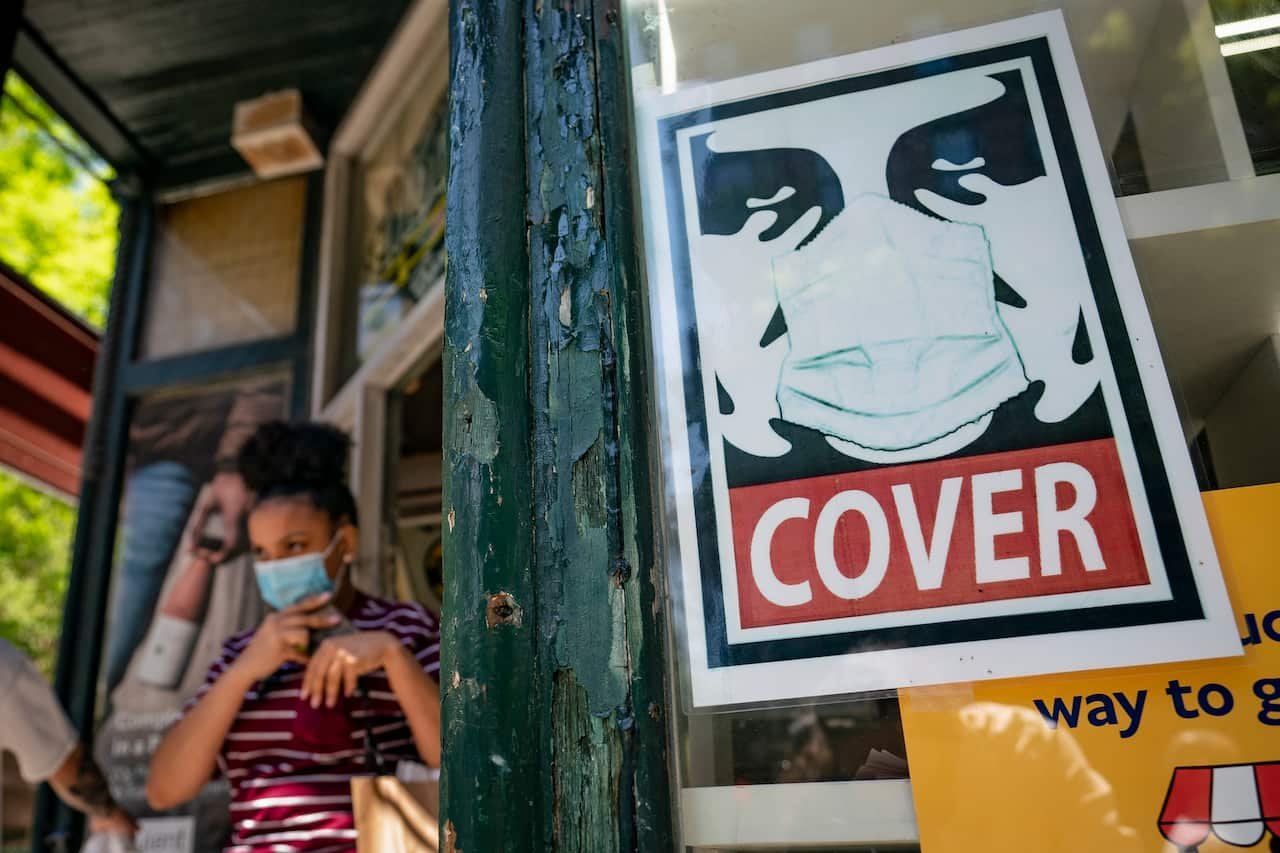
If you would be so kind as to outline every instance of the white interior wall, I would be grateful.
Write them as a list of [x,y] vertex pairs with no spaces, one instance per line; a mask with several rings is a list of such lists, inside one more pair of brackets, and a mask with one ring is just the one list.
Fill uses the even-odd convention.
[[1206,418],[1206,429],[1215,473],[1221,487],[1228,488],[1280,481],[1280,335],[1272,334],[1258,349],[1246,367],[1240,372],[1223,397]]

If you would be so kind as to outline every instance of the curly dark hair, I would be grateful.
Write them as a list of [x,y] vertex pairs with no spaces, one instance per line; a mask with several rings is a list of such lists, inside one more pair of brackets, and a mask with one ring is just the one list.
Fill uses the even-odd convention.
[[257,503],[279,498],[307,498],[318,509],[327,513],[334,524],[357,523],[356,504],[346,482],[346,466],[351,440],[344,432],[327,424],[308,422],[293,423],[274,421],[262,424],[239,451],[237,467],[247,486],[257,494]]

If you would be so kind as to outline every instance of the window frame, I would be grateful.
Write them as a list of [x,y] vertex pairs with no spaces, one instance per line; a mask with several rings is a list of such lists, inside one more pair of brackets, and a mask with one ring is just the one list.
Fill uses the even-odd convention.
[[350,432],[354,445],[351,463],[351,487],[365,519],[378,519],[376,530],[371,524],[361,542],[360,555],[366,582],[383,589],[382,569],[390,549],[392,534],[384,522],[395,488],[393,464],[388,451],[388,433],[396,408],[392,399],[414,376],[440,359],[444,329],[444,274],[351,375],[341,378],[353,253],[357,250],[353,237],[356,198],[360,188],[360,169],[374,156],[411,102],[425,94],[446,98],[449,72],[447,0],[415,0],[334,136],[328,151],[317,280],[316,319],[311,385],[312,416]]
[[[851,845],[917,849],[920,842],[911,780],[857,780],[774,784],[703,786],[691,783],[688,761],[714,763],[715,753],[710,716],[744,712],[731,708],[690,713],[682,691],[678,619],[668,619],[667,642],[672,762],[670,770],[681,849],[709,853],[746,848],[768,850]],[[1242,120],[1214,33],[1212,12],[1208,0],[1183,0],[1178,5],[1186,13],[1195,69],[1206,89],[1210,118],[1220,151],[1223,177],[1217,181],[1115,197],[1129,246],[1144,240],[1280,219],[1280,174],[1258,176],[1246,141]],[[635,88],[638,75],[648,87],[660,85],[657,68],[628,57],[628,85]],[[672,541],[660,522],[655,563],[666,573]],[[657,0],[659,41],[670,44],[672,35],[667,2]],[[640,245],[645,306],[651,308],[645,245]],[[656,428],[649,440],[656,460],[661,437]],[[646,221],[637,192],[636,222]],[[667,599],[668,610],[678,613],[678,605]],[[781,824],[779,814],[793,818]],[[654,474],[661,483],[666,473]],[[654,490],[665,495],[665,485]]]

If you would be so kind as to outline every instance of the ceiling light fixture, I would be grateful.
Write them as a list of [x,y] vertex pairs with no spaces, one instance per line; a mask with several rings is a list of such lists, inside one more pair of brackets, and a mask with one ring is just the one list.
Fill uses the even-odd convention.
[[1220,45],[1222,56],[1227,57],[1262,50],[1280,47],[1280,34],[1270,34],[1270,35],[1224,43]]
[[1220,39],[1238,36],[1261,31],[1280,28],[1280,14],[1269,15],[1232,22],[1215,26],[1215,34]]

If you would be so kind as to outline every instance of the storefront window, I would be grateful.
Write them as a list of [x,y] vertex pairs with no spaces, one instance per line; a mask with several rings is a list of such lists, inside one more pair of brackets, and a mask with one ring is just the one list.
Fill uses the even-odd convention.
[[[1147,839],[1160,807],[1107,787],[1106,759],[1044,721],[1029,698],[1015,708],[1013,682],[963,680],[968,649],[943,643],[914,650],[930,676],[873,672],[865,680],[914,691],[841,692],[860,647],[829,641],[808,673],[811,695],[750,683],[780,677],[763,640],[740,653],[741,666],[713,646],[714,636],[778,629],[770,614],[821,595],[820,581],[884,626],[880,601],[868,589],[875,549],[862,573],[822,559],[823,503],[835,554],[851,540],[874,539],[879,509],[901,514],[913,488],[935,496],[908,509],[925,538],[948,506],[945,487],[913,479],[938,458],[958,484],[971,453],[1004,453],[986,430],[1012,395],[1030,394],[1038,425],[1055,424],[1057,442],[1077,447],[1111,434],[1084,427],[1088,411],[1135,412],[1085,377],[1074,392],[1042,358],[1087,368],[1117,343],[1073,301],[1056,357],[1043,347],[1053,336],[1019,330],[1023,309],[1046,311],[1065,291],[1064,264],[1081,264],[1100,295],[1099,258],[1125,291],[1126,338],[1142,350],[1134,370],[1155,402],[1146,423],[1178,470],[1184,510],[1153,515],[1155,536],[1197,525],[1184,515],[1200,490],[1280,482],[1273,437],[1280,422],[1280,291],[1274,284],[1280,203],[1276,172],[1280,5],[1257,3],[1084,0],[1055,4],[1001,0],[977,3],[725,3],[634,0],[626,18],[636,122],[640,217],[645,233],[665,492],[666,560],[674,627],[677,773],[683,838],[691,851],[908,848],[936,837],[937,804],[965,786],[965,767],[982,765],[981,742],[1029,792],[1035,763],[1017,764],[1008,755],[1049,755],[1070,782],[1053,784],[1095,805],[1097,849],[1159,850],[1174,828]],[[981,339],[1011,335],[1024,376],[1011,394],[991,389],[999,358],[945,350],[946,334],[871,378],[836,411],[841,369],[868,367],[866,348],[839,345],[851,335],[873,338],[857,318],[870,312],[882,328],[906,322],[886,295],[900,279],[947,308],[928,320],[931,331],[960,323],[959,280],[976,264],[1000,319]],[[817,561],[817,575],[802,583],[775,542],[735,528],[706,537],[704,516],[677,509],[705,489],[704,512],[722,520],[757,503],[772,513],[770,530]],[[916,584],[928,589],[927,566],[970,573],[1020,557],[1008,538],[990,554],[930,563],[937,539],[902,543],[895,531],[885,547],[912,549]],[[1114,235],[1078,261],[1042,253],[1019,268],[1008,245],[1058,233],[1085,242],[1094,227]],[[987,415],[925,425],[916,416],[939,375],[978,371],[945,405]],[[737,553],[737,577],[724,570],[725,597],[683,584],[688,564]],[[850,269],[811,257],[857,251],[881,259],[844,303],[832,283]],[[1018,58],[1016,32],[1034,16],[1063,35],[1041,60]],[[812,492],[787,502],[767,493],[771,461],[783,459]],[[1041,674],[1142,662],[1121,642],[1088,663],[1023,668]],[[993,81],[989,95],[928,92],[972,67]],[[1233,601],[1240,596],[1225,521],[1209,513]],[[694,346],[705,364],[735,364],[703,385],[676,362]],[[1063,181],[1066,217],[1054,221],[1048,196],[1031,197],[1046,178]],[[755,610],[730,613],[734,583],[763,589]],[[1217,605],[1216,649],[1231,655],[1231,611]],[[786,636],[816,637],[829,613],[815,609]],[[866,471],[900,477],[877,507]],[[687,426],[705,409],[716,423],[710,439]],[[848,113],[802,106],[848,94]],[[954,241],[976,225],[987,242],[962,251]],[[732,664],[742,675],[719,677],[712,692],[698,678]],[[1057,507],[1080,483],[1042,495],[1040,507]],[[1073,145],[1089,174],[1071,189]],[[912,768],[928,767],[927,814]],[[847,483],[834,497],[816,482],[837,475]],[[1069,557],[1032,556],[1030,561],[1089,560],[1087,547]],[[855,514],[866,519],[865,533],[838,526]],[[1060,630],[1078,631],[1094,617],[1080,613]],[[927,733],[922,718],[957,722]],[[1207,656],[1189,647],[1165,661]],[[751,124],[745,118],[768,109],[776,118]],[[1011,578],[990,576],[978,595]],[[927,623],[939,602],[909,621]],[[955,789],[937,786],[944,766]],[[1099,214],[1081,219],[1088,196]],[[868,631],[867,647],[891,641]],[[882,402],[892,413],[863,417]],[[871,93],[899,85],[879,103]],[[670,460],[685,459],[683,481]]]
[[168,204],[159,209],[141,354],[150,359],[203,351],[288,335],[295,330],[306,189],[306,178],[290,178]]

